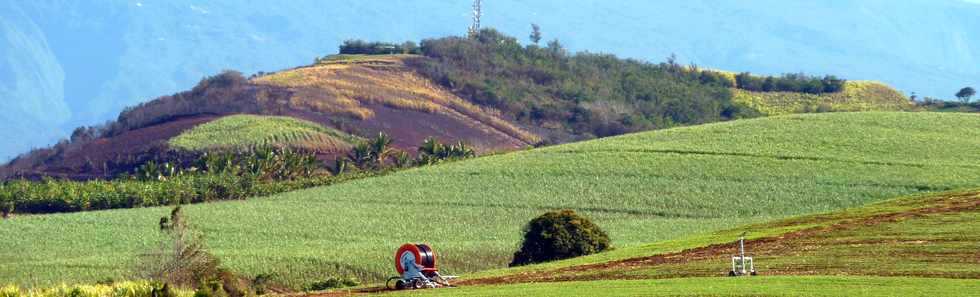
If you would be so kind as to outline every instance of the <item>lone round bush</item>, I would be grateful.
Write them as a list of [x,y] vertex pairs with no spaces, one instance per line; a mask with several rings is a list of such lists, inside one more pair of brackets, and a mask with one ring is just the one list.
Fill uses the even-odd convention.
[[611,247],[608,235],[596,225],[587,218],[579,215],[572,210],[561,210],[548,212],[530,221],[525,228],[524,240],[520,249],[515,254],[510,266],[518,266],[576,257],[601,252]]

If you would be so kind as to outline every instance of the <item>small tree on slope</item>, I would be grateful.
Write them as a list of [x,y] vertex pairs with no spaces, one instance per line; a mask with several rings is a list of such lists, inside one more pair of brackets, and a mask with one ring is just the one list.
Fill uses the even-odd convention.
[[576,257],[601,252],[611,248],[608,235],[596,225],[587,218],[581,216],[571,210],[549,212],[531,220],[525,228],[524,240],[520,250],[516,252],[510,266],[517,266]]
[[971,99],[976,93],[976,91],[971,87],[966,87],[957,92],[955,96],[964,104],[966,104],[970,103]]
[[141,270],[144,277],[175,285],[187,287],[198,286],[200,281],[212,278],[219,273],[219,261],[207,251],[203,238],[192,230],[182,212],[181,207],[177,206],[172,211],[169,217],[161,217],[159,224],[160,230],[166,237],[158,249],[145,255],[141,260]]

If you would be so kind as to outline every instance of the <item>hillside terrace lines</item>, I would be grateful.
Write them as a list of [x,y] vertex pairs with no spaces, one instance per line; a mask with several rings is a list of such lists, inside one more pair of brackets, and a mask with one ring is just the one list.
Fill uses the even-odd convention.
[[870,165],[891,166],[898,166],[922,168],[929,166],[940,166],[970,168],[980,168],[980,164],[930,164],[906,162],[871,161],[836,158],[778,155],[745,153],[689,150],[657,149],[641,149],[632,148],[628,149],[598,149],[576,150],[554,150],[546,153],[580,154],[588,152],[609,153],[639,153],[662,154],[689,155],[724,156],[755,158],[760,158],[777,160],[798,161],[816,161]]

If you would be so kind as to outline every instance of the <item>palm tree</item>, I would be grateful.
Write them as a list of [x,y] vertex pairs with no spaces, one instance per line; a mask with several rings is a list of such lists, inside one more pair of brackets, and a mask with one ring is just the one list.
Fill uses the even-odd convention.
[[425,139],[422,145],[418,148],[419,156],[419,164],[431,165],[438,162],[443,157],[441,157],[445,152],[445,146],[433,137],[428,137],[430,138]]
[[386,160],[394,153],[394,149],[391,146],[392,139],[388,135],[383,132],[379,132],[378,136],[371,141],[370,146],[371,149],[376,162],[377,162],[377,168],[384,168]]

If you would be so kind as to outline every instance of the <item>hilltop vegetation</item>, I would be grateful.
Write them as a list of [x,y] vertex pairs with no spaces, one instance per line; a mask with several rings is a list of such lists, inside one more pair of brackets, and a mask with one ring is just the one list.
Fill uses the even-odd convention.
[[[519,241],[521,224],[547,210],[570,208],[591,218],[609,234],[613,245],[623,250],[644,243],[728,228],[735,222],[751,222],[806,213],[830,211],[909,194],[980,186],[980,167],[973,162],[979,158],[980,118],[972,115],[924,113],[847,113],[782,116],[671,129],[500,155],[415,169],[343,184],[276,195],[266,199],[185,206],[186,213],[206,236],[213,253],[232,269],[249,276],[270,272],[278,282],[297,288],[328,276],[347,275],[370,281],[390,275],[390,249],[404,242],[427,242],[440,252],[441,268],[452,274],[506,266]],[[153,242],[144,236],[169,209],[149,208],[98,212],[15,217],[0,224],[0,261],[8,264],[0,268],[0,279],[23,283],[88,282],[125,275],[129,259]]]
[[691,71],[672,63],[654,64],[622,59],[609,55],[586,53],[571,54],[556,40],[543,47],[535,45],[522,46],[515,38],[504,35],[493,29],[485,29],[472,38],[451,37],[421,41],[421,52],[427,59],[412,59],[409,64],[418,71],[464,98],[499,109],[526,124],[548,128],[559,132],[550,142],[563,142],[562,133],[580,137],[610,136],[628,132],[717,121],[753,115],[731,102],[731,92],[715,78],[702,81],[702,76],[713,76],[710,72]]

